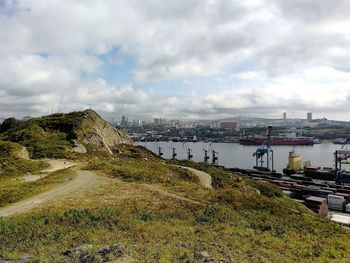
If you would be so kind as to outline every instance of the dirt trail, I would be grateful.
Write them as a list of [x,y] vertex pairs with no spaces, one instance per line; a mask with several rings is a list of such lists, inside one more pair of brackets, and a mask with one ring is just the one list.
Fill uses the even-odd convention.
[[43,172],[47,173],[54,172],[60,170],[66,169],[71,167],[77,165],[77,163],[70,161],[62,159],[54,159],[52,160],[48,160],[44,162],[48,163],[51,167],[49,168],[44,170]]
[[[119,179],[113,179],[97,175],[93,172],[81,170],[77,170],[77,176],[72,180],[58,187],[43,193],[37,195],[0,209],[0,217],[6,217],[25,213],[35,208],[39,208],[61,199],[68,199],[75,195],[84,196],[86,193],[95,191],[99,187],[106,187],[112,183],[110,182],[117,182]],[[146,184],[142,184],[143,187],[150,191],[155,192],[165,197],[179,200],[199,205],[203,205],[202,203],[167,191],[156,185]],[[211,179],[210,175],[192,168],[184,167],[181,168],[187,169],[196,174],[199,178],[201,183],[206,187],[211,188]],[[67,163],[62,163],[62,160],[52,160],[55,164],[49,171],[55,171],[67,168]],[[71,166],[77,165],[75,163],[68,164]]]
[[50,173],[61,170],[65,169],[78,165],[78,163],[62,159],[55,159],[53,160],[43,160],[44,162],[49,164],[50,166],[50,168],[45,169],[40,173],[42,174],[31,175],[31,174],[23,176],[20,178],[22,181],[29,182],[36,181],[43,178],[48,176],[48,173]]
[[182,168],[191,172],[198,177],[200,182],[204,187],[212,189],[212,179],[210,175],[210,174],[207,173],[196,169],[184,166],[176,166]]
[[14,215],[20,213],[24,213],[41,206],[50,201],[61,197],[65,197],[70,194],[83,193],[100,185],[104,183],[109,185],[110,180],[106,178],[97,175],[91,172],[87,171],[77,171],[77,176],[72,180],[63,185],[51,190],[37,195],[6,207],[0,208],[0,216],[6,217]]

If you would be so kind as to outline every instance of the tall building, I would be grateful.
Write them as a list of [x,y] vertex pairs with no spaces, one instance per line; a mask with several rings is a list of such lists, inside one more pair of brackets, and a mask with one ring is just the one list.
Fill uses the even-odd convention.
[[283,114],[283,120],[285,121],[287,118],[287,113],[285,111]]
[[128,118],[126,116],[122,116],[122,117],[120,125],[122,127],[127,127],[128,125]]
[[307,120],[310,121],[312,120],[312,112],[308,112],[307,115]]
[[156,118],[154,118],[154,122],[153,122],[155,126],[161,126],[166,124],[166,119]]

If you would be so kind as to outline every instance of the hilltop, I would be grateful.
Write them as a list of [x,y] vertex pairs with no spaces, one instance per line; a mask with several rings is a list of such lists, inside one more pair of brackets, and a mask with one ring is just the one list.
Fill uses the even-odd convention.
[[[0,145],[0,259],[25,262],[219,262],[348,262],[350,251],[350,232],[326,219],[319,217],[304,206],[283,195],[281,191],[273,185],[253,181],[248,178],[229,173],[207,164],[184,161],[165,161],[143,147],[130,145],[131,141],[123,131],[113,127],[91,110],[66,114],[55,114],[22,122],[12,119],[6,120],[0,129],[2,141]],[[63,167],[53,172],[48,171],[48,161],[42,157],[58,158],[62,158]],[[73,148],[83,146],[86,151],[72,152]],[[74,166],[70,167],[66,165],[69,159],[74,159]],[[25,148],[35,160],[28,158]],[[28,181],[28,172],[35,180]],[[203,181],[200,175],[205,176],[207,180]]]
[[48,157],[52,158],[69,157],[69,152],[76,152],[85,153],[90,149],[104,149],[112,154],[111,148],[120,144],[129,144],[133,142],[129,137],[126,132],[114,126],[103,119],[94,111],[89,109],[81,112],[74,112],[66,114],[61,113],[35,118],[25,121],[20,121],[13,118],[6,119],[0,127],[0,140],[11,141],[27,147],[30,153],[33,158],[39,158]]

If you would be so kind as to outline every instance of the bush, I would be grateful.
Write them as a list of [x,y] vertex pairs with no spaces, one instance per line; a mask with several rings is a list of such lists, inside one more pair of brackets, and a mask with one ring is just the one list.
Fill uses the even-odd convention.
[[279,197],[283,196],[283,192],[276,186],[270,183],[267,183],[257,182],[253,180],[249,179],[247,179],[248,184],[255,188],[259,190],[260,194],[267,197]]
[[231,209],[222,205],[216,204],[215,205],[211,205],[200,211],[196,213],[195,217],[197,222],[211,224],[223,223],[231,221],[235,218],[236,215],[234,211]]

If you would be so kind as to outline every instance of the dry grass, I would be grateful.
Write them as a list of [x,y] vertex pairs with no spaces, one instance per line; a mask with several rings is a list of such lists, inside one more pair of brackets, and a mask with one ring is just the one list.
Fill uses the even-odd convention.
[[[195,178],[181,169],[176,169],[155,158],[134,158],[134,154],[145,156],[143,151],[132,151],[128,150],[127,154],[120,153],[117,158],[97,159],[86,167],[99,174],[105,183],[84,192],[70,194],[46,205],[44,210],[40,209],[29,215],[23,215],[8,219],[0,219],[0,257],[15,258],[29,253],[33,258],[43,262],[52,262],[65,259],[62,254],[65,250],[85,244],[91,244],[97,247],[118,243],[126,246],[126,252],[137,262],[197,262],[197,253],[206,250],[215,261],[224,260],[228,262],[342,262],[346,262],[350,251],[350,234],[339,226],[318,217],[302,206],[283,196],[273,188],[263,187],[211,167],[202,167],[213,176],[215,189],[207,189],[201,186]],[[152,191],[144,185],[148,185],[179,196],[190,198],[202,204],[197,204],[162,194],[161,191]],[[292,210],[299,210],[301,214],[296,214]]]
[[17,202],[21,200],[43,192],[47,191],[51,189],[67,182],[73,179],[76,173],[75,173],[74,169],[65,169],[63,170],[57,171],[49,174],[48,176],[43,178],[36,181],[29,182],[21,180],[20,177],[11,177],[0,181],[0,207],[1,207]]

